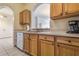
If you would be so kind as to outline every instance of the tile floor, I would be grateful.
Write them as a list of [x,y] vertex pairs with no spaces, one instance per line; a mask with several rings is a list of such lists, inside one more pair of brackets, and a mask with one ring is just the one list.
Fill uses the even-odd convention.
[[28,56],[28,55],[22,52],[15,47],[13,47],[13,43],[12,38],[3,38],[5,39],[0,39],[0,56]]

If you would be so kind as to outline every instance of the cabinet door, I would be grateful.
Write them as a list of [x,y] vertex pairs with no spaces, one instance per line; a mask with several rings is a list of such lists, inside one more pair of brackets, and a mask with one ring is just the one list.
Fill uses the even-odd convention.
[[20,21],[20,24],[23,24],[23,13],[21,11],[19,15],[20,19],[19,17]]
[[29,10],[25,10],[21,12],[20,13],[20,23],[21,25],[30,24],[31,18],[31,12]]
[[23,12],[23,23],[25,24],[29,24],[30,22],[30,17],[31,19],[30,15],[31,17],[30,12],[31,11],[26,10],[24,11]]
[[79,56],[79,47],[75,47],[74,51],[74,55],[77,56]]
[[37,54],[37,35],[32,35],[31,33],[30,38],[30,54],[36,56]]
[[27,15],[27,11],[23,11],[23,15],[22,13],[23,17],[23,24],[27,24],[27,17],[26,19]]
[[54,56],[54,47],[53,42],[45,41],[41,40],[41,56]]
[[50,5],[50,13],[51,17],[60,16],[62,15],[63,11],[62,7],[62,3],[53,3],[51,4]]
[[78,52],[79,46],[78,48],[73,46],[62,44],[58,44],[57,47],[57,55],[60,56],[70,56],[79,55],[79,50]]
[[24,51],[28,53],[30,52],[30,45],[29,34],[24,34]]
[[75,13],[79,13],[79,3],[68,3],[70,4],[65,4],[65,9],[66,13],[70,14]]

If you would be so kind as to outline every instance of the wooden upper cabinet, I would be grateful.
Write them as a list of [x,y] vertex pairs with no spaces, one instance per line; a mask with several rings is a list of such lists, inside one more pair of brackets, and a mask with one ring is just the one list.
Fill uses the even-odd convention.
[[20,13],[20,24],[23,25],[30,24],[31,18],[31,12],[29,10],[25,10],[21,12]]
[[50,4],[50,16],[53,17],[61,16],[63,11],[62,10],[62,3],[54,3]]
[[53,19],[59,19],[71,17],[78,16],[79,14],[79,3],[53,3],[51,4],[50,5],[50,17]]
[[70,4],[66,3],[68,4],[64,4],[65,8],[65,12],[69,14],[75,13],[73,14],[78,13],[79,13],[79,3],[68,3]]

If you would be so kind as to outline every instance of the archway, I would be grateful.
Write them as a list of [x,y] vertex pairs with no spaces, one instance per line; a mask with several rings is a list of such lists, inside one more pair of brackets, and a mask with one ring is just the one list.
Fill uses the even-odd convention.
[[[6,6],[0,6],[0,39],[6,39],[6,38],[10,39],[9,42],[11,42],[12,46],[13,44],[13,35],[14,23],[14,15],[13,11],[10,7]],[[5,40],[4,42],[5,44],[7,40]]]

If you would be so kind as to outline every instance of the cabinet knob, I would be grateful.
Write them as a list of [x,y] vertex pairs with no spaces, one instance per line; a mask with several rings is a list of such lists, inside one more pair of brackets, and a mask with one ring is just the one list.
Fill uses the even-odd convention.
[[30,37],[29,40],[31,40]]
[[47,39],[47,37],[43,38],[46,39]]
[[59,47],[61,45],[56,45]]
[[60,16],[64,14],[62,13],[61,13]]
[[70,39],[68,42],[71,43]]

